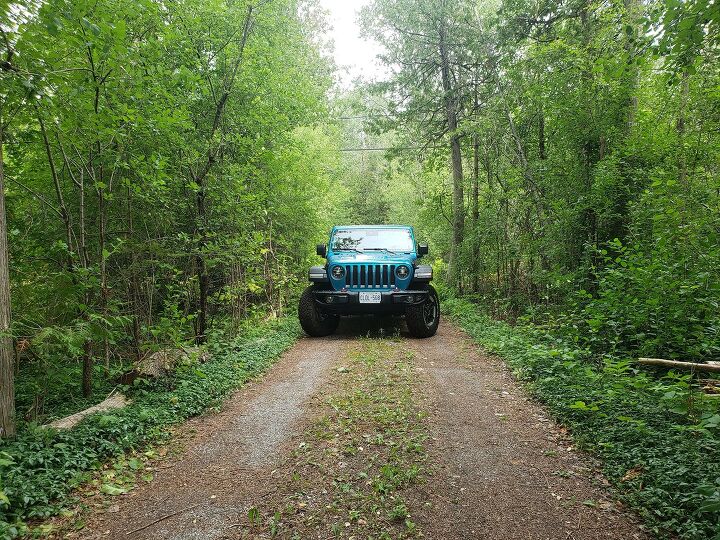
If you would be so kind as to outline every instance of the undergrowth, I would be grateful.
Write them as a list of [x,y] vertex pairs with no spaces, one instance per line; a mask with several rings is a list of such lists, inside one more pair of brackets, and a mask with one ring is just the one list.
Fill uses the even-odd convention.
[[453,298],[443,301],[444,310],[483,348],[504,358],[520,380],[524,381],[535,396],[545,403],[558,421],[570,428],[579,446],[599,456],[603,461],[605,473],[621,499],[634,507],[654,533],[660,537],[675,535],[688,540],[720,539],[720,415],[718,411],[718,399],[707,397],[693,389],[690,375],[647,371],[636,366],[630,359],[607,356],[598,360],[571,345],[529,327],[513,326],[491,319],[481,307],[466,300]]
[[293,344],[300,332],[296,319],[287,317],[276,321],[249,326],[234,337],[216,335],[207,345],[213,359],[204,364],[190,363],[181,367],[173,377],[155,380],[139,380],[126,392],[133,402],[125,408],[90,416],[72,430],[60,431],[29,425],[15,440],[0,443],[0,538],[13,538],[27,531],[24,521],[35,518],[44,518],[57,513],[73,500],[73,489],[88,481],[103,462],[163,437],[168,427],[220,404],[226,396],[253,376],[267,369],[278,356]]
[[21,422],[30,419],[42,423],[47,423],[55,419],[70,415],[99,403],[114,389],[113,380],[122,373],[124,366],[119,366],[114,373],[108,374],[100,363],[93,366],[92,387],[92,394],[88,397],[83,396],[80,382],[82,378],[82,365],[78,362],[42,362],[37,361],[23,365],[15,381],[16,397],[15,401],[17,414]]

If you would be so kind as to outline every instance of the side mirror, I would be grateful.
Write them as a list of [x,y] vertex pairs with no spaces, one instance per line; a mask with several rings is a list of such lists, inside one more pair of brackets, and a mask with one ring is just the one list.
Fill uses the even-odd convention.
[[325,258],[327,254],[327,248],[326,244],[317,244],[316,249],[317,256],[318,255],[322,257]]
[[428,254],[429,250],[428,249],[428,245],[425,243],[419,243],[417,247],[417,253],[418,257],[421,257]]

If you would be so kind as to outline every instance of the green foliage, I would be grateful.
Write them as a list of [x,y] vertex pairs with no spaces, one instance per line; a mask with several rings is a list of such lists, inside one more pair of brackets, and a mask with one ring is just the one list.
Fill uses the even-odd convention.
[[[153,381],[142,381],[127,390],[133,402],[125,408],[89,417],[71,430],[61,431],[32,426],[22,432],[16,440],[2,442],[0,448],[0,538],[12,538],[23,520],[53,515],[73,499],[72,489],[87,481],[89,474],[109,459],[165,436],[165,428],[217,405],[233,390],[269,367],[274,360],[295,341],[300,332],[296,319],[287,318],[259,324],[248,322],[242,332],[213,335],[207,347],[213,359],[200,367],[190,363],[170,378]],[[110,484],[104,491],[118,489]]]
[[720,300],[720,281],[712,270],[720,265],[720,250],[703,239],[701,249],[705,249],[701,257],[695,257],[690,253],[696,246],[688,245],[686,236],[684,242],[666,238],[659,240],[651,251],[634,246],[624,246],[618,241],[610,243],[607,250],[601,250],[597,257],[604,265],[597,278],[597,293],[592,295],[583,290],[576,294],[574,304],[553,323],[557,332],[568,334],[575,342],[598,353],[609,352],[629,355],[700,360],[717,358],[720,354],[720,313],[717,308]]
[[661,4],[661,17],[659,21],[650,18],[648,22],[651,26],[654,22],[661,32],[661,37],[657,45],[657,53],[668,58],[671,66],[679,71],[688,69],[695,73],[697,61],[702,61],[702,53],[707,41],[716,44],[720,41],[720,11],[712,0],[693,0],[685,2],[678,2],[670,0],[665,0]]
[[[228,319],[236,326],[259,313],[282,315],[303,280],[315,244],[333,221],[325,207],[340,166],[334,130],[326,124],[331,68],[313,36],[323,25],[316,6],[303,0],[251,1],[182,0],[165,6],[149,0],[110,1],[52,0],[42,3],[19,1],[0,8],[1,104],[0,108],[11,264],[13,335],[24,344],[18,374],[18,416],[41,420],[99,401],[99,395],[78,397],[80,381],[91,379],[88,390],[103,393],[117,374],[150,350],[205,340],[214,326],[223,326]],[[62,401],[62,385],[73,388]]]
[[603,356],[602,361],[592,362],[593,356],[573,343],[552,336],[533,327],[512,327],[505,323],[492,320],[477,305],[461,299],[448,298],[443,301],[444,308],[484,349],[501,356],[535,395],[545,403],[556,419],[570,429],[577,444],[602,458],[604,472],[619,496],[639,512],[652,530],[662,537],[675,534],[684,539],[716,538],[720,531],[720,514],[718,510],[718,480],[720,476],[720,403],[692,389],[689,375],[668,374],[660,378],[636,367],[622,356]]
[[[393,66],[388,80],[370,86],[375,102],[373,127],[387,132],[394,144],[413,148],[398,152],[393,161],[402,165],[393,174],[389,220],[412,219],[433,242],[434,253],[448,261],[454,247],[459,253],[459,279],[453,279],[454,288],[483,300],[500,318],[524,317],[550,326],[596,352],[670,357],[697,360],[718,358],[720,287],[718,239],[720,209],[719,142],[718,8],[713,1],[577,3],[570,8],[557,0],[539,4],[523,0],[503,0],[482,5],[464,0],[448,0],[440,7],[427,0],[375,0],[364,12],[365,29],[386,47],[385,61]],[[447,98],[455,101],[462,147],[464,208],[453,208],[449,162],[451,131],[444,113]],[[452,226],[457,211],[463,211],[465,226],[459,247]],[[442,64],[451,72],[453,83],[449,89],[442,85]],[[450,42],[445,60],[439,54],[441,33]]]

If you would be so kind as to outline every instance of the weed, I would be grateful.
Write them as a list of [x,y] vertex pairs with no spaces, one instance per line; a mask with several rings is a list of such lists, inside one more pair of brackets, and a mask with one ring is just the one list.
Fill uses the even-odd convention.
[[[421,478],[425,459],[424,442],[427,436],[423,419],[427,416],[414,407],[412,389],[412,355],[384,340],[364,339],[343,361],[347,369],[336,372],[341,387],[327,399],[329,414],[316,422],[305,434],[306,445],[302,456],[296,454],[287,475],[305,482],[293,486],[294,493],[303,493],[303,511],[285,516],[285,526],[304,537],[316,536],[322,527],[330,536],[348,538],[410,538],[420,535],[417,525],[410,520],[410,513],[401,493]],[[289,496],[285,497],[270,508],[285,507]]]

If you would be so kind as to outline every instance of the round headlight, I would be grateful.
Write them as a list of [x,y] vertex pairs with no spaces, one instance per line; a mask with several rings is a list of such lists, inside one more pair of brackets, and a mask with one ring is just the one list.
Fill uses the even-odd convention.
[[406,278],[409,274],[410,271],[408,266],[402,265],[401,265],[396,268],[396,276],[402,279]]
[[340,279],[344,277],[345,273],[345,269],[341,266],[337,266],[333,267],[331,272],[333,277],[336,279]]

